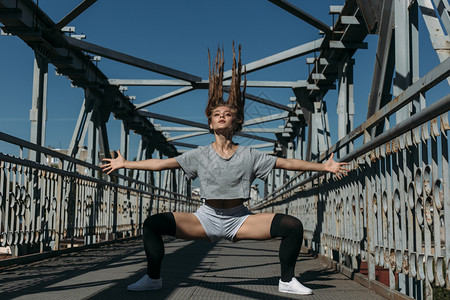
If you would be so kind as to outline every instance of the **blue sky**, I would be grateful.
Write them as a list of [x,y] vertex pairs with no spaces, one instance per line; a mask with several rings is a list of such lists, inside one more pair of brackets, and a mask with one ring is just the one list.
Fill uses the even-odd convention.
[[[85,34],[87,41],[202,77],[207,80],[208,69],[207,48],[214,52],[218,45],[224,46],[226,69],[230,69],[232,53],[231,46],[233,40],[238,44],[242,44],[242,63],[248,63],[305,43],[320,38],[318,30],[267,1],[255,0],[208,1],[204,0],[188,1],[177,0],[155,1],[128,1],[108,0],[95,3],[69,25],[76,26],[76,34]],[[31,107],[33,66],[33,51],[17,37],[0,36],[0,98],[4,104],[0,112],[0,131],[28,140],[30,135],[29,111]],[[46,138],[46,146],[65,149],[69,145],[84,95],[82,89],[71,87],[69,80],[61,76],[55,76],[54,67],[50,64],[48,83],[48,114]],[[356,52],[354,74],[355,127],[364,122],[367,112],[367,101],[371,85],[377,36],[372,35],[365,38],[370,48]],[[205,123],[204,110],[207,98],[207,91],[194,91],[146,108],[151,111],[158,113]],[[305,56],[249,74],[247,80],[304,80],[309,75]],[[102,58],[98,66],[110,79],[169,79],[168,77]],[[328,25],[332,25],[332,16],[328,14],[330,5],[342,5],[345,1],[308,1],[290,0],[297,6]],[[421,23],[421,76],[438,64],[438,59],[431,47],[428,35],[421,16],[418,17]],[[39,5],[56,23],[82,1],[70,1],[40,0]],[[135,103],[140,103],[176,89],[168,87],[130,87],[126,94],[136,96]],[[291,89],[273,89],[249,88],[248,92],[285,105],[293,95]],[[325,98],[328,109],[333,143],[337,142],[336,109],[337,91],[330,91]],[[119,148],[120,122],[111,117],[107,125],[111,149]],[[267,114],[268,108],[247,100],[247,119]],[[449,91],[446,81],[430,94],[429,99],[436,99]],[[205,144],[212,141],[213,135],[204,136],[180,141],[196,144]],[[0,142],[0,152],[17,154],[16,148]],[[131,134],[131,156],[136,154],[139,137]],[[267,123],[266,127],[277,127],[282,121]],[[164,126],[180,126],[160,121],[155,121]],[[238,143],[246,144],[254,142],[237,138]],[[270,108],[271,113],[281,112]]]

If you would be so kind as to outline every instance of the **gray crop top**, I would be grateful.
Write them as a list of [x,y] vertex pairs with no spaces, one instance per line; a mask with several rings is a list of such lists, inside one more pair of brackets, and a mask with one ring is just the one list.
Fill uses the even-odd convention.
[[225,159],[218,155],[210,144],[186,152],[175,158],[189,179],[199,178],[200,184],[201,199],[250,199],[250,188],[251,184],[255,178],[266,179],[268,175],[275,165],[277,158],[263,153],[250,147],[239,146],[233,155],[229,158]]

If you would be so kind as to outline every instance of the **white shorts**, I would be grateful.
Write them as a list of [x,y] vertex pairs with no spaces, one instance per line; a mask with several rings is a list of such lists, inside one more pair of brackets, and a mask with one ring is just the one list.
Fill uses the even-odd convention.
[[218,241],[223,238],[232,241],[240,228],[248,216],[253,214],[248,209],[246,206],[242,205],[228,209],[219,209],[203,204],[194,214],[199,220],[207,235],[211,240],[213,242]]

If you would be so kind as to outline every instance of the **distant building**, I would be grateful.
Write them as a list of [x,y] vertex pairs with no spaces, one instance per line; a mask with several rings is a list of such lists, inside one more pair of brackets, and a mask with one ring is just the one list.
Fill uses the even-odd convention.
[[[57,157],[49,156],[48,154],[47,159],[47,165],[55,168],[62,169],[63,169],[62,163],[61,160]],[[82,161],[87,161],[88,153],[87,149],[84,147],[79,150],[79,155],[78,159]],[[84,166],[78,165],[77,166],[77,172],[81,174],[88,174],[89,170],[89,169]],[[55,149],[49,148],[52,150],[60,153],[66,155],[68,155],[68,150],[66,149]]]
[[200,188],[192,188],[191,193],[191,198],[195,200],[200,200]]

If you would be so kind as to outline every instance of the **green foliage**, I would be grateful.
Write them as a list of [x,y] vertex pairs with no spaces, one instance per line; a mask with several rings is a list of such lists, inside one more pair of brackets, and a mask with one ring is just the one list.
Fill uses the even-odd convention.
[[440,287],[436,286],[433,284],[433,299],[436,300],[446,300],[450,299],[450,290],[448,290],[444,287]]

